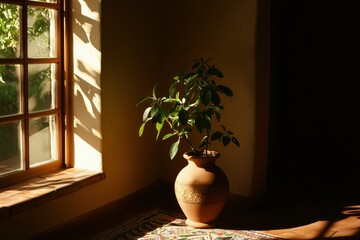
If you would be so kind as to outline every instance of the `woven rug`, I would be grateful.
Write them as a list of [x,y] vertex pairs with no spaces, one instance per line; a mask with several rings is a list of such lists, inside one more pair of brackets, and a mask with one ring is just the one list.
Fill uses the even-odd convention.
[[162,211],[155,211],[153,212],[149,212],[133,218],[118,226],[111,230],[99,235],[93,239],[100,240],[130,240],[134,239],[145,240],[170,240],[174,239],[179,240],[184,240],[188,239],[195,240],[242,240],[265,239],[283,239],[276,236],[270,235],[259,231],[243,230],[215,229],[217,228],[205,229],[196,229],[185,225],[185,219],[184,215]]

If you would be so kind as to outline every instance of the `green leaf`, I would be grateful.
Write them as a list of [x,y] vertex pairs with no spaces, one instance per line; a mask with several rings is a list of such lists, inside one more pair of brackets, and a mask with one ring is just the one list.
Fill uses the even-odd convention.
[[159,107],[157,106],[153,106],[151,110],[151,120],[154,125],[156,122],[158,122],[158,115]]
[[204,120],[203,120],[202,116],[197,116],[195,119],[195,126],[196,126],[199,133],[203,133],[202,132],[204,128]]
[[178,114],[179,109],[181,105],[180,105],[176,103],[171,107],[171,108],[168,113],[169,116],[174,117]]
[[192,73],[194,72],[190,73],[186,75],[185,74],[184,81],[185,85],[187,84],[197,77],[198,77],[198,74],[196,73]]
[[157,121],[156,126],[157,134],[156,139],[157,141],[160,134],[162,127],[163,129],[164,122],[158,122]]
[[212,66],[212,67],[208,69],[206,73],[210,75],[214,75],[220,78],[223,78],[224,77],[221,71],[214,66]]
[[162,139],[163,140],[165,140],[177,134],[175,133],[169,133],[165,135],[164,135]]
[[204,128],[208,130],[211,130],[211,118],[207,115],[206,114],[203,118],[204,124]]
[[185,109],[181,109],[179,112],[178,117],[179,115],[179,120],[180,124],[185,125],[188,123],[189,115],[189,114]]
[[156,98],[156,93],[155,95],[156,89],[156,84],[153,88],[152,93],[153,98],[157,99]]
[[141,137],[143,135],[144,129],[146,122],[143,122],[139,129],[139,137]]
[[231,140],[229,136],[223,136],[222,138],[222,142],[224,146],[226,146],[230,143],[230,139]]
[[165,120],[166,116],[165,110],[158,106],[153,106],[151,110],[151,119],[153,124],[158,123],[156,122],[161,123]]
[[169,91],[169,98],[172,98],[174,95],[176,91],[176,88],[178,84],[178,82],[176,82],[172,84]]
[[203,88],[202,90],[201,88],[200,96],[201,102],[206,106],[208,106],[210,102],[211,98],[211,91],[209,89],[205,88]]
[[195,84],[191,84],[186,90],[184,93],[184,97],[188,100],[186,101],[190,101],[193,100],[197,92],[196,88],[195,90],[196,86]]
[[209,121],[214,113],[214,109],[213,108],[209,108],[204,111],[204,113],[209,117]]
[[232,91],[229,87],[221,85],[217,85],[217,90],[225,94],[226,96],[231,97],[233,96],[233,92]]
[[211,137],[211,141],[220,140],[222,138],[223,134],[222,132],[216,131],[218,132],[214,132]]
[[178,151],[179,146],[180,142],[180,137],[178,140],[171,145],[169,153],[171,161],[174,158]]
[[231,139],[233,143],[237,145],[239,148],[240,146],[240,144],[237,138],[233,137]]
[[219,96],[216,91],[212,91],[211,94],[211,102],[215,105],[220,105],[220,101],[221,101]]
[[146,108],[143,114],[143,122],[145,122],[148,118],[150,112],[152,108],[153,107],[149,107],[147,108]]
[[222,110],[225,108],[221,105],[217,105],[219,106],[214,106],[214,108],[218,111]]
[[136,106],[137,106],[143,102],[145,102],[145,101],[153,99],[152,97],[147,96],[143,96],[137,101]]
[[165,121],[166,117],[166,113],[164,109],[163,108],[159,108],[159,112],[158,113],[159,117],[159,121],[157,122],[163,123]]

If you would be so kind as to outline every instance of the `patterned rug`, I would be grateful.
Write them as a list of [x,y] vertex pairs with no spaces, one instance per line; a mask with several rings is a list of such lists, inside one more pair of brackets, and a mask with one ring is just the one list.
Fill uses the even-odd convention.
[[184,215],[161,211],[155,211],[153,212],[149,212],[133,218],[109,231],[99,235],[94,239],[99,240],[130,240],[134,239],[143,240],[184,240],[188,239],[195,240],[242,240],[265,239],[283,239],[278,237],[257,231],[245,230],[240,230],[218,229],[214,228],[208,229],[197,229],[186,226]]

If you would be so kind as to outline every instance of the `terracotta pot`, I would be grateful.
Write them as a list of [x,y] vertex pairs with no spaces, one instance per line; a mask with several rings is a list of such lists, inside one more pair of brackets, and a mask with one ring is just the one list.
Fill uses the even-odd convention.
[[229,183],[226,175],[215,163],[220,154],[214,151],[208,152],[212,154],[207,157],[192,156],[188,153],[183,154],[184,158],[188,161],[188,165],[181,170],[178,175],[175,182],[175,194],[178,202],[187,219],[185,224],[197,228],[208,228],[214,226],[216,220],[220,214],[225,204],[229,191]]

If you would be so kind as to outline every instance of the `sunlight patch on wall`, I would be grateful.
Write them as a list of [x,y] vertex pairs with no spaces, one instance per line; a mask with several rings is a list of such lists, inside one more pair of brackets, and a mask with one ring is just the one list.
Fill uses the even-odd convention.
[[[79,0],[78,2],[81,6],[81,15],[84,16],[89,17],[87,18],[92,19],[95,21],[100,22],[100,0],[95,1],[83,0]],[[91,7],[91,3],[93,5],[98,5],[98,7]]]
[[102,149],[101,145],[102,141],[101,128],[101,86],[100,82],[101,66],[100,33],[100,1],[88,0],[73,0],[72,4],[73,8],[72,14],[73,40],[73,65],[74,73],[73,78],[74,88],[73,99],[74,117],[73,121],[74,131],[74,167],[102,171]]
[[90,144],[89,144],[77,135],[75,133],[74,139],[76,151],[75,152],[75,156],[74,156],[76,160],[75,162],[75,166],[76,168],[92,170],[98,171],[102,171],[102,163],[101,158],[102,160],[101,152],[99,151]]

